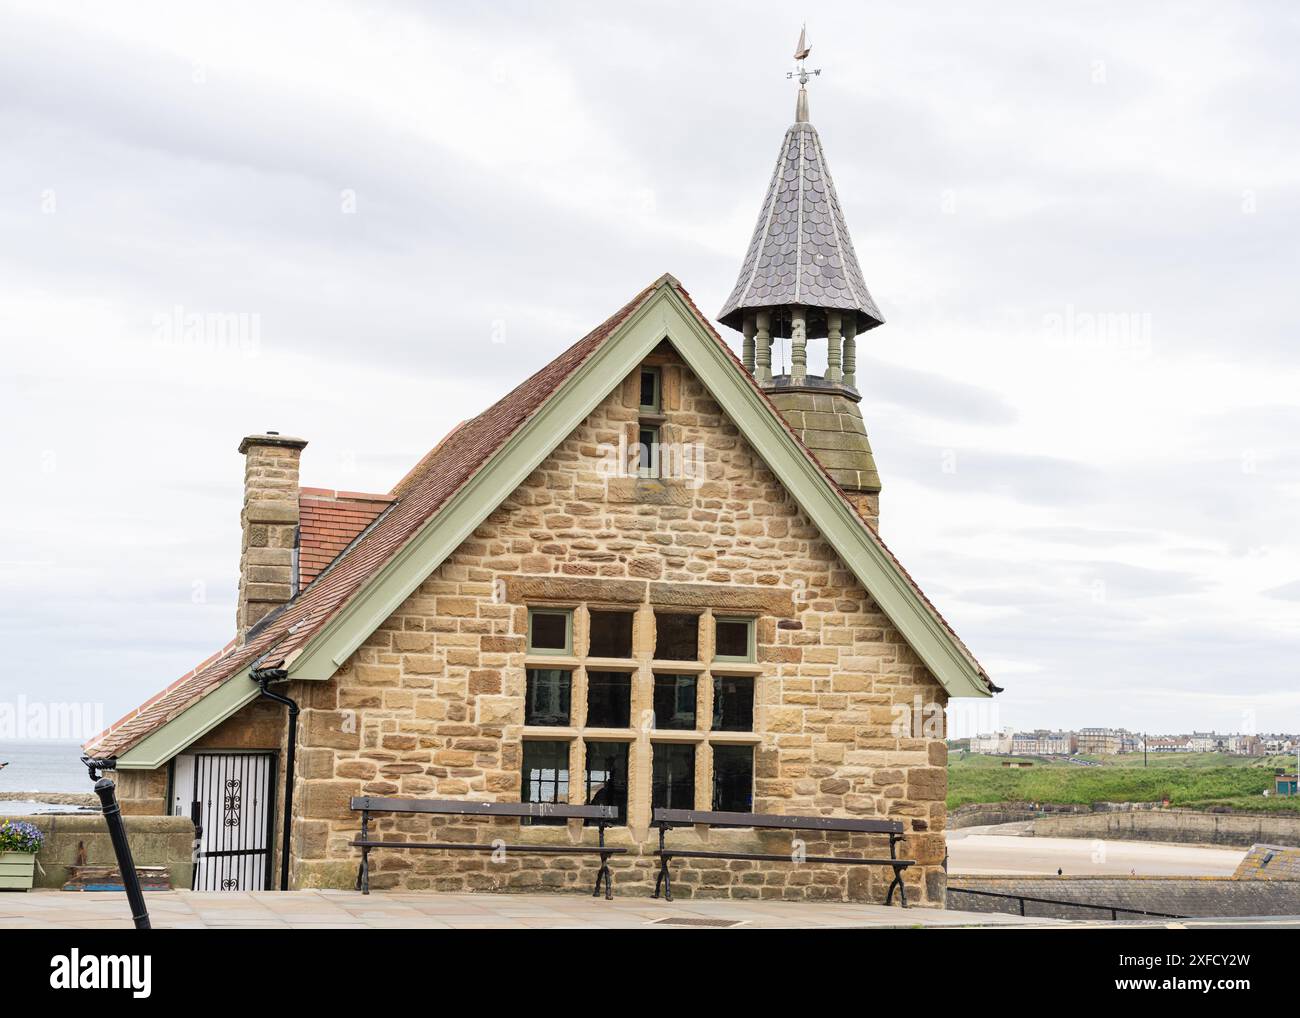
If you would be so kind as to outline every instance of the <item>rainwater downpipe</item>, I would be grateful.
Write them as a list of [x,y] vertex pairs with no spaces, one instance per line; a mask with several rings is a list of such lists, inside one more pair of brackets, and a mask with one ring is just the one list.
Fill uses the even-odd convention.
[[268,684],[273,681],[282,681],[287,678],[287,671],[282,666],[283,662],[275,662],[272,667],[254,668],[250,671],[250,678],[260,686],[260,695],[288,707],[288,725],[285,776],[285,796],[280,875],[280,891],[288,891],[290,855],[290,834],[292,822],[292,812],[297,722],[300,708],[295,701],[269,690]]

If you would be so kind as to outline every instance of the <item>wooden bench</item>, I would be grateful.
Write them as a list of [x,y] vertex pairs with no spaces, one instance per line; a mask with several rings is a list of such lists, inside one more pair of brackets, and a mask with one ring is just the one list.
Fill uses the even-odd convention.
[[[617,808],[612,806],[572,805],[543,803],[486,802],[467,800],[435,800],[377,797],[352,797],[350,803],[351,809],[362,813],[360,837],[348,843],[363,850],[356,886],[366,895],[369,891],[369,852],[377,848],[421,849],[491,853],[503,849],[507,852],[558,855],[599,855],[600,863],[593,895],[598,897],[603,879],[606,899],[612,899],[612,883],[608,862],[610,855],[626,853],[626,848],[605,846],[605,827],[617,820]],[[489,844],[374,840],[369,837],[370,814],[375,812],[433,815],[595,820],[598,828],[598,845],[503,844],[499,841]]]
[[[669,861],[673,858],[701,858],[829,864],[891,866],[895,872],[884,904],[891,904],[895,887],[899,893],[901,907],[907,908],[902,872],[914,862],[897,858],[896,845],[904,836],[904,827],[900,821],[838,818],[819,816],[790,816],[728,812],[715,812],[656,808],[653,812],[653,824],[659,828],[659,850],[660,866],[653,897],[658,898],[662,885],[666,900],[672,901]],[[889,836],[890,858],[867,858],[855,856],[804,856],[793,852],[785,854],[756,853],[721,850],[695,850],[673,849],[666,846],[666,833],[672,828],[698,825],[714,828],[732,828],[884,834]]]

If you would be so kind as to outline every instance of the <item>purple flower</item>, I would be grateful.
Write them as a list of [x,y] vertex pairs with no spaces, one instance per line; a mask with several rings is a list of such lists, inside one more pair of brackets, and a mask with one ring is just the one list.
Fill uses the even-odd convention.
[[12,852],[37,853],[42,846],[44,837],[39,828],[29,822],[12,820],[7,820],[0,824],[0,852]]

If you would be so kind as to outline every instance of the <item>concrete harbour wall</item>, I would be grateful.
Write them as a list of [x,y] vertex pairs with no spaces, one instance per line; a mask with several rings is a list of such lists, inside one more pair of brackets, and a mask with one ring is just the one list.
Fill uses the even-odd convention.
[[[1076,877],[1002,876],[949,876],[947,907],[966,911],[1020,914],[1017,900],[960,893],[964,889],[1078,902],[1079,906],[1025,902],[1025,916],[1032,917],[1087,919],[1110,922],[1111,914],[1103,909],[1082,906],[1117,906],[1185,917],[1300,915],[1300,881],[1255,881],[1218,877],[1086,876]],[[1119,920],[1141,920],[1143,916],[1119,913]]]
[[1043,837],[1087,838],[1246,847],[1259,843],[1288,846],[1300,846],[1300,815],[1221,813],[1176,809],[1044,816],[1039,815],[1033,820],[1032,835]]

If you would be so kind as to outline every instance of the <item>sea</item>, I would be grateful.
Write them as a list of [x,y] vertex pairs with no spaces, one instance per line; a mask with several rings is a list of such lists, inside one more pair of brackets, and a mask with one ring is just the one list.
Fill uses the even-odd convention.
[[[89,793],[94,788],[87,771],[80,761],[81,749],[79,740],[23,740],[4,739],[0,743],[0,783],[0,815],[23,815],[48,811],[53,807],[39,801],[39,796],[19,799],[8,798],[15,793]],[[58,808],[66,811],[69,807],[63,806]]]

